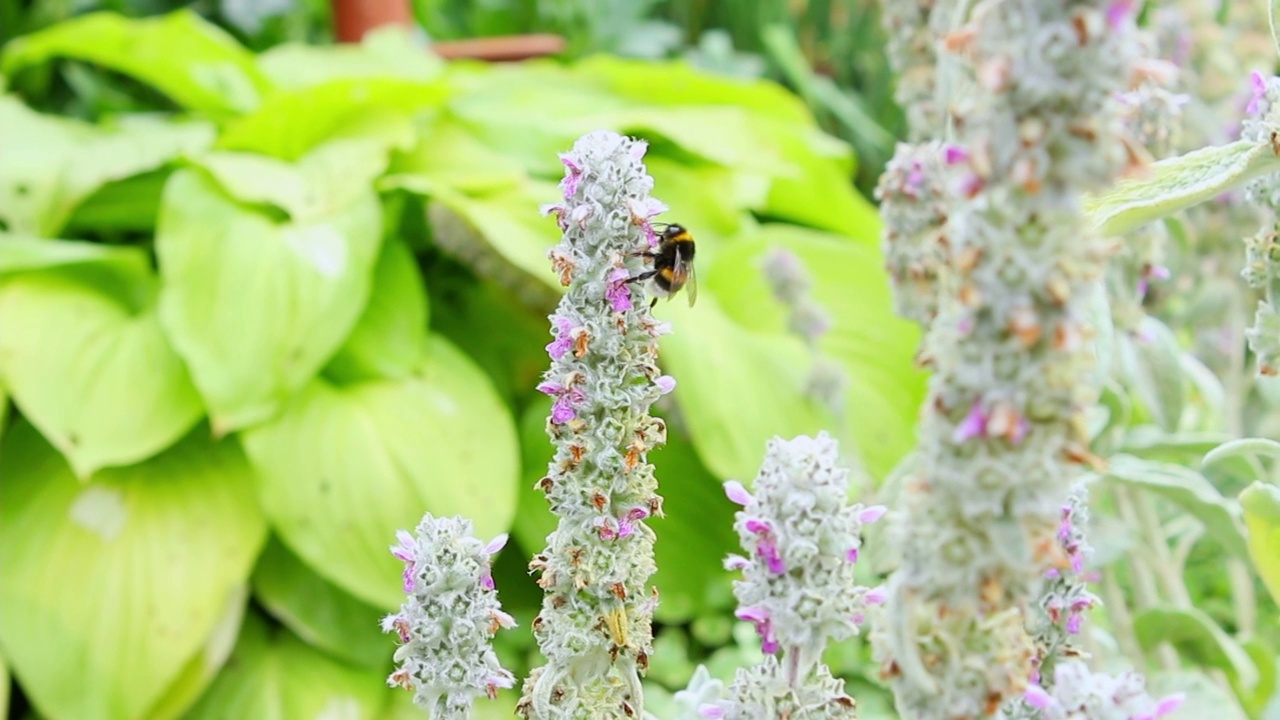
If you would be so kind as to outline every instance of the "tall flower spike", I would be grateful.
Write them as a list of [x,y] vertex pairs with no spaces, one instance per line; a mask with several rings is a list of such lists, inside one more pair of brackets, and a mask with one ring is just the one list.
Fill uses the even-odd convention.
[[662,509],[647,451],[665,442],[665,424],[647,413],[652,403],[676,384],[657,369],[657,337],[667,330],[649,315],[643,286],[627,280],[646,269],[641,253],[650,250],[651,218],[666,207],[648,196],[654,184],[642,162],[646,143],[599,130],[581,138],[561,158],[565,166],[564,201],[546,208],[558,217],[564,240],[549,252],[555,270],[568,289],[551,318],[550,367],[538,389],[557,398],[546,428],[556,451],[545,478],[538,482],[559,522],[544,551],[530,563],[547,595],[532,628],[547,662],[527,679],[517,711],[528,720],[588,719],[642,716],[643,704],[640,682],[651,648],[651,622],[657,594],[647,582],[655,570],[653,555],[654,534],[644,520]]
[[1057,666],[1051,691],[1034,683],[1026,689],[1024,701],[1025,714],[1000,714],[998,720],[1014,720],[1019,717],[1028,720],[1157,720],[1170,714],[1184,702],[1186,696],[1179,692],[1156,701],[1146,692],[1144,677],[1131,671],[1114,676],[1103,673],[1092,673],[1084,661],[1071,658]]
[[427,512],[412,536],[403,530],[396,534],[400,544],[390,547],[393,555],[407,564],[404,575],[407,598],[397,613],[386,616],[382,622],[383,632],[396,634],[400,643],[393,656],[398,667],[388,679],[388,685],[404,687],[414,693],[414,702],[440,720],[468,720],[475,700],[482,696],[495,697],[498,689],[514,687],[513,674],[502,668],[492,646],[492,637],[498,629],[514,627],[515,621],[500,608],[490,571],[491,559],[506,543],[506,535],[499,536],[487,545],[473,536],[472,521],[458,517],[436,518]]
[[820,657],[830,641],[840,641],[857,634],[869,606],[885,601],[881,591],[856,585],[854,575],[863,524],[878,520],[885,512],[882,506],[866,507],[848,502],[848,471],[838,467],[838,445],[823,432],[815,438],[802,436],[793,440],[771,439],[752,494],[735,480],[724,484],[728,498],[744,507],[735,515],[735,527],[748,557],[730,556],[727,566],[743,569],[743,579],[733,582],[739,605],[736,617],[754,624],[768,658],[756,667],[739,671],[730,689],[730,698],[705,705],[702,716],[742,720],[770,717],[854,718],[854,702],[843,693],[843,683],[834,679]]
[[959,150],[944,157],[967,175],[948,214],[946,280],[925,348],[935,368],[921,421],[916,471],[905,487],[901,523],[895,528],[903,562],[890,582],[884,617],[872,639],[902,715],[917,720],[989,717],[1026,687],[1034,656],[1023,613],[1037,595],[1048,567],[1065,562],[1055,543],[1063,506],[1080,463],[1093,461],[1078,418],[1097,400],[1086,318],[1112,247],[1091,233],[1081,211],[1081,195],[1106,187],[1133,164],[1116,95],[1126,90],[1141,49],[1132,15],[1112,0],[980,0],[968,25],[952,32],[941,45],[963,59],[974,89],[949,100]]

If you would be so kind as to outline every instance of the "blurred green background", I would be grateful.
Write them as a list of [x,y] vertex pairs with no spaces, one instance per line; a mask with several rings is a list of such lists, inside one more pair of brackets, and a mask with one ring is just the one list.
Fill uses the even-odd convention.
[[[751,627],[732,621],[733,596],[720,560],[737,544],[722,480],[753,478],[768,438],[829,430],[839,438],[863,500],[892,496],[894,470],[909,453],[925,379],[911,364],[921,331],[893,314],[871,190],[902,129],[876,3],[864,1],[415,0],[409,8],[415,27],[378,30],[358,44],[336,45],[332,7],[319,1],[0,1],[0,584],[0,710],[15,718],[415,718],[407,694],[384,686],[394,644],[376,622],[400,603],[400,566],[386,548],[426,512],[471,516],[481,537],[513,533],[494,570],[502,601],[522,627],[499,635],[499,654],[519,678],[538,658],[528,628],[542,598],[525,568],[554,522],[534,485],[551,457],[544,424],[550,401],[533,389],[547,364],[548,319],[561,288],[545,257],[559,233],[537,207],[557,198],[561,153],[581,134],[601,127],[646,138],[656,195],[698,237],[699,304],[661,303],[655,312],[675,329],[662,340],[661,365],[679,384],[657,407],[670,429],[668,445],[653,454],[668,517],[657,520],[660,603],[648,707],[661,715],[700,661],[721,678],[760,657]],[[1275,634],[1255,621],[1275,609],[1259,584],[1250,619],[1220,571],[1222,552],[1241,563],[1247,552],[1235,493],[1253,466],[1224,462],[1216,474],[1184,469],[1225,437],[1270,426],[1279,392],[1245,385],[1229,396],[1258,409],[1247,427],[1226,424],[1212,358],[1183,372],[1192,330],[1213,325],[1183,303],[1151,304],[1178,333],[1153,348],[1118,340],[1124,362],[1097,433],[1107,449],[1134,457],[1101,500],[1103,566],[1123,560],[1135,544],[1110,501],[1131,492],[1164,518],[1200,526],[1182,558],[1200,615],[1146,598],[1095,646],[1104,657],[1155,655],[1167,638],[1142,628],[1187,628],[1177,651],[1210,704],[1260,718],[1275,690]],[[801,258],[832,327],[814,348],[795,335],[761,268],[779,248]],[[427,44],[536,31],[564,37],[564,53],[518,63],[439,59]],[[895,717],[863,642],[833,647],[827,659],[847,680],[865,718]],[[1176,269],[1230,253],[1183,230]],[[836,362],[846,382],[834,403],[811,390],[814,364]],[[873,535],[864,581],[873,585],[893,561]],[[1143,581],[1119,566],[1115,588],[1122,603]],[[511,717],[512,693],[482,707],[483,717]],[[1213,306],[1212,321],[1230,325],[1230,306]]]

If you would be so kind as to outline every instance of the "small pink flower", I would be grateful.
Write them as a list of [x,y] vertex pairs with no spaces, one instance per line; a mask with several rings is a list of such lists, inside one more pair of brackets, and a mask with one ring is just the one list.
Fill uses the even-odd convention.
[[706,720],[720,720],[725,717],[726,709],[722,706],[718,704],[708,703],[700,704],[697,710],[700,716]]
[[676,385],[676,381],[675,378],[669,375],[662,375],[655,380],[655,384],[663,395],[668,394],[673,391]]
[[516,626],[516,622],[513,616],[499,609],[496,609],[491,611],[492,616],[497,623],[499,627],[508,629]]
[[390,546],[390,551],[396,558],[409,563],[414,561],[415,542],[413,537],[409,532],[402,530],[398,530],[396,534],[399,544]]
[[852,564],[857,563],[859,556],[859,548],[854,547],[847,550],[845,555],[846,561]]
[[746,520],[745,527],[749,532],[759,534],[765,534],[771,532],[771,527],[767,522],[754,518]]
[[493,538],[485,547],[485,554],[491,556],[497,553],[503,549],[509,540],[509,534],[505,533],[502,533]]
[[547,345],[545,349],[553,360],[559,360],[573,347],[573,341],[571,334],[573,324],[571,320],[562,316],[555,316],[553,320],[555,327],[556,339]]
[[757,544],[757,554],[764,559],[770,572],[776,575],[782,574],[786,572],[786,565],[778,551],[775,541],[770,537],[764,537],[759,540]]
[[1182,692],[1177,692],[1162,699],[1158,702],[1154,717],[1158,718],[1173,712],[1185,702],[1186,698],[1186,694]]
[[1083,616],[1077,613],[1069,614],[1066,625],[1067,632],[1071,634],[1079,634],[1082,626]]
[[868,590],[864,596],[864,602],[869,605],[880,605],[886,602],[888,598],[888,591],[882,584]]
[[745,557],[735,554],[729,554],[724,561],[724,566],[726,570],[740,570],[745,569],[750,566],[750,561]]
[[737,504],[745,507],[753,500],[753,496],[745,488],[740,481],[733,480],[724,482],[724,489],[728,499]]
[[562,424],[576,418],[575,405],[581,404],[585,399],[585,394],[578,388],[568,389],[555,382],[547,381],[538,385],[536,389],[556,398],[551,410],[551,419],[553,423]]
[[611,271],[607,277],[608,285],[606,292],[606,297],[615,312],[626,312],[633,308],[630,291],[627,284],[631,276],[625,267],[619,267]]
[[596,525],[598,534],[601,540],[610,541],[618,539],[619,535],[618,522],[612,518],[599,518],[593,523]]

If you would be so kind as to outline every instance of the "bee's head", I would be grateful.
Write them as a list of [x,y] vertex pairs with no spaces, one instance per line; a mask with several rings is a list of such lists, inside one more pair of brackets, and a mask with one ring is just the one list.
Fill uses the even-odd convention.
[[671,240],[683,235],[687,234],[687,230],[682,225],[676,224],[668,224],[662,234],[664,239]]

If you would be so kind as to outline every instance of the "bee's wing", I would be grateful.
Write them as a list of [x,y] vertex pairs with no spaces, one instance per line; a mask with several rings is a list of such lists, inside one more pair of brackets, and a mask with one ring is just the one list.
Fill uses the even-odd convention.
[[686,277],[684,288],[688,298],[688,303],[691,308],[695,304],[697,296],[697,283],[696,272],[693,264],[682,260],[677,260],[677,273],[683,273]]

